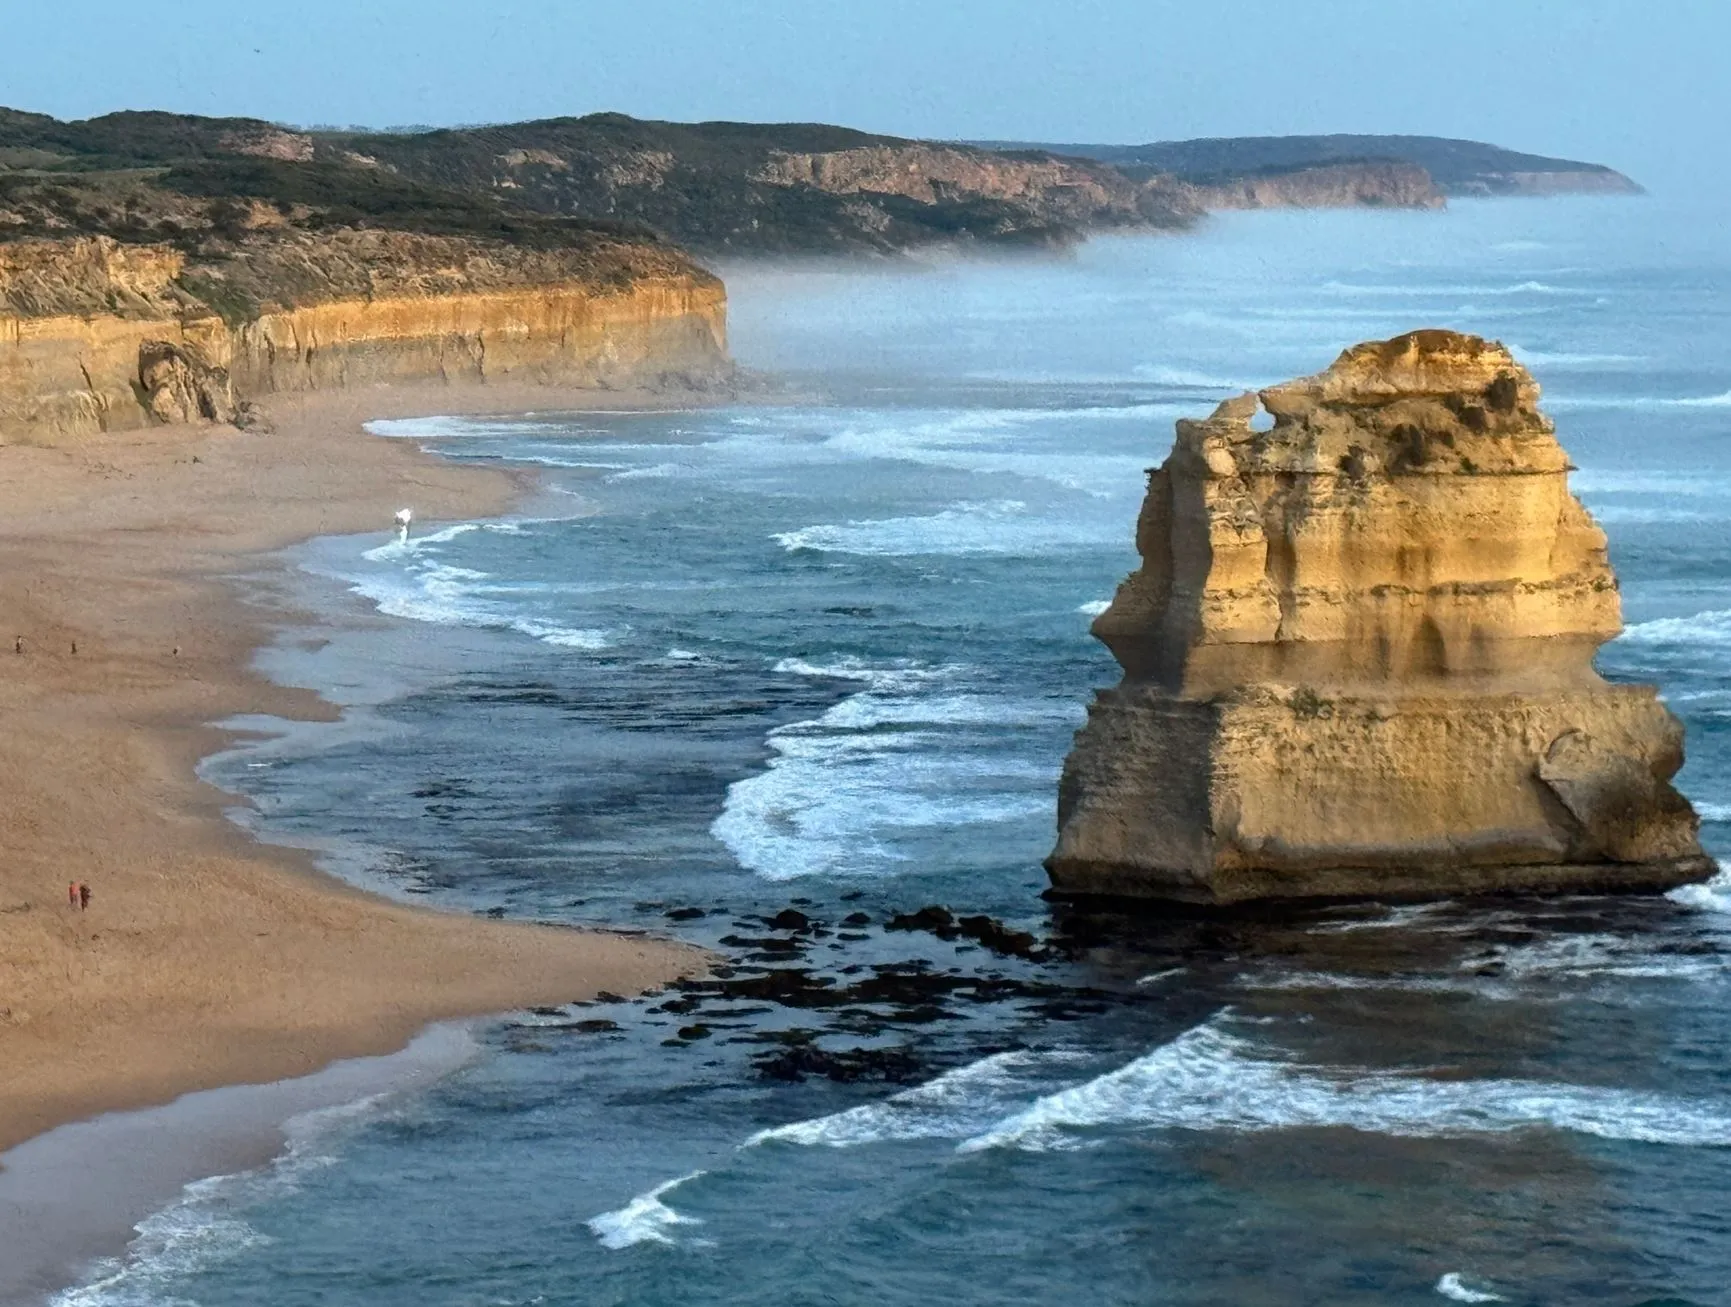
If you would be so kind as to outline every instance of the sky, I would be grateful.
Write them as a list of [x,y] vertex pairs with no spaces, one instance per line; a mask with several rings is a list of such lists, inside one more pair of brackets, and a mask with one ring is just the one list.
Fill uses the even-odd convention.
[[135,0],[0,0],[0,104],[72,118],[132,107],[258,117],[295,124],[449,125],[616,110],[649,118],[825,121],[911,137],[1124,143],[1203,136],[1340,132],[1405,132],[1475,138],[1526,150],[1608,163],[1659,189],[1726,171],[1731,82],[1720,67],[1731,47],[1731,0],[835,0],[305,0],[269,5],[213,0],[142,6]]

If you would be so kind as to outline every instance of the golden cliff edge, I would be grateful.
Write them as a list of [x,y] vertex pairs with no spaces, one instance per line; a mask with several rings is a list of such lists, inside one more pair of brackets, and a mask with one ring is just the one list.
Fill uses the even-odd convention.
[[1152,474],[1136,535],[1142,562],[1092,628],[1125,670],[1121,685],[1099,693],[1063,771],[1057,845],[1047,864],[1056,891],[1224,904],[1253,899],[1661,888],[1709,877],[1692,808],[1669,782],[1682,763],[1682,728],[1649,686],[1606,683],[1592,667],[1596,649],[1621,630],[1618,592],[1602,532],[1567,486],[1568,461],[1538,403],[1539,387],[1501,345],[1450,332],[1425,331],[1349,349],[1324,373],[1225,401],[1207,420],[1179,422],[1172,455]]
[[0,441],[42,441],[187,421],[245,421],[249,405],[272,394],[400,381],[512,381],[579,386],[705,386],[727,376],[724,289],[720,281],[672,249],[622,241],[572,249],[527,249],[467,238],[347,229],[316,235],[294,234],[239,247],[219,261],[194,264],[169,245],[123,245],[104,237],[0,243]]

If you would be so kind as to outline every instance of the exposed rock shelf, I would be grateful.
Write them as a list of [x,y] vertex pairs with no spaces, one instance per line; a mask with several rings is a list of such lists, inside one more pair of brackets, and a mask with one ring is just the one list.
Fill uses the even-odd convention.
[[1619,598],[1603,534],[1567,486],[1568,461],[1538,403],[1539,387],[1502,346],[1450,332],[1427,331],[1348,349],[1325,373],[1226,401],[1207,420],[1179,422],[1173,453],[1153,474],[1136,533],[1142,561],[1092,628],[1125,669],[1121,685],[1099,693],[1065,767],[1059,802],[1059,840],[1047,864],[1056,890],[1220,904],[1262,898],[1667,887],[1709,876],[1692,809],[1669,782],[1682,763],[1682,728],[1648,686],[1605,683],[1591,665],[1597,647],[1620,631]]

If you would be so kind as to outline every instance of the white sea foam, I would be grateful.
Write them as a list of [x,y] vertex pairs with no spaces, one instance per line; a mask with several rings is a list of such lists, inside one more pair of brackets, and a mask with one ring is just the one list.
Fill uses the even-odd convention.
[[85,1284],[61,1292],[52,1299],[52,1307],[148,1307],[184,1301],[172,1291],[179,1281],[270,1241],[244,1218],[247,1207],[294,1191],[308,1174],[335,1163],[332,1145],[348,1127],[375,1114],[389,1094],[374,1094],[350,1103],[314,1110],[290,1119],[283,1127],[286,1150],[270,1164],[257,1170],[202,1179],[186,1185],[177,1201],[137,1224],[134,1238],[120,1257],[103,1259],[91,1267]]
[[614,635],[611,631],[599,629],[572,628],[524,617],[515,617],[505,623],[509,628],[530,636],[545,643],[561,647],[592,651],[602,650],[612,646]]
[[1149,460],[1146,456],[1081,452],[1066,426],[1083,421],[1134,421],[1164,433],[1170,420],[1194,409],[1194,405],[1165,403],[1050,409],[1009,409],[924,410],[901,413],[793,410],[731,419],[717,441],[705,446],[721,470],[857,464],[860,460],[890,460],[980,474],[1003,474],[1054,484],[1104,499],[1132,494]]
[[1101,599],[1087,602],[1078,606],[1076,611],[1087,616],[1095,617],[1104,613],[1111,605],[1111,599]]
[[689,464],[671,463],[660,463],[649,466],[633,468],[625,468],[610,474],[605,480],[611,482],[648,479],[667,479],[694,475],[697,470]]
[[1239,977],[1235,983],[1240,988],[1249,990],[1302,991],[1382,991],[1467,994],[1486,999],[1511,999],[1517,996],[1517,990],[1499,980],[1467,976],[1437,976],[1406,974],[1374,975],[1309,970],[1294,971],[1278,970],[1259,974],[1249,974]]
[[952,1139],[963,1154],[1004,1147],[1036,1152],[1075,1150],[1099,1141],[1099,1131],[1169,1130],[1258,1132],[1294,1128],[1342,1127],[1396,1136],[1459,1137],[1545,1127],[1617,1140],[1681,1146],[1731,1147],[1731,1116],[1711,1105],[1638,1091],[1525,1081],[1443,1080],[1417,1073],[1306,1066],[1225,1029],[1246,1022],[1224,1013],[1129,1063],[1083,1082],[1062,1085],[1085,1054],[1067,1050],[1006,1052],[992,1055],[920,1086],[834,1114],[759,1131],[743,1147],[775,1143],[842,1148],[920,1139]]
[[1669,892],[1666,897],[1674,902],[1703,911],[1719,913],[1731,913],[1731,874],[1722,869],[1707,882],[1682,886]]
[[1045,516],[1030,514],[1022,501],[1007,500],[984,503],[958,503],[932,515],[822,524],[773,535],[775,541],[790,552],[809,551],[875,556],[995,554],[1035,555],[1109,544],[1119,532],[1112,521],[1083,519],[1073,515]]
[[609,647],[614,639],[612,631],[569,627],[496,610],[482,600],[488,573],[436,563],[423,565],[411,573],[370,576],[351,582],[350,590],[372,601],[380,612],[405,619],[439,625],[518,631],[545,643],[585,650],[597,650]]
[[[1723,975],[1731,965],[1725,957],[1710,953],[1674,953],[1656,949],[1647,939],[1606,934],[1556,934],[1520,944],[1492,945],[1459,960],[1454,973],[1366,974],[1308,970],[1278,970],[1245,974],[1236,982],[1244,989],[1307,991],[1385,991],[1470,994],[1483,1000],[1536,1002],[1561,992],[1574,993],[1582,981],[1645,979],[1696,980]],[[1314,928],[1320,933],[1369,929],[1381,922],[1354,922]],[[1639,1002],[1638,992],[1617,990],[1617,994]]]
[[1281,1058],[1225,1031],[1218,1017],[1130,1063],[1088,1081],[1042,1097],[957,1145],[962,1153],[1004,1147],[1036,1151],[1085,1147],[1092,1141],[1086,1132],[1110,1128],[1255,1131],[1308,1127],[1341,1127],[1397,1136],[1452,1137],[1544,1127],[1618,1140],[1685,1146],[1731,1146],[1731,1116],[1713,1107],[1659,1094],[1596,1087],[1507,1080],[1439,1080],[1412,1073],[1304,1066]]
[[1711,396],[1691,397],[1662,400],[1659,403],[1680,407],[1701,408],[1716,408],[1731,407],[1731,389]]
[[1364,296],[1428,297],[1437,296],[1509,296],[1528,295],[1591,296],[1599,293],[1588,289],[1560,287],[1530,279],[1519,283],[1501,286],[1465,285],[1379,285],[1354,284],[1332,281],[1323,284],[1322,289],[1330,293]]
[[854,655],[836,655],[824,662],[813,662],[805,658],[791,657],[778,660],[773,669],[777,672],[819,678],[861,681],[876,689],[888,691],[909,689],[936,680],[945,679],[965,669],[953,665],[938,667],[920,667],[907,662],[887,665],[867,661]]
[[1460,1272],[1450,1272],[1441,1276],[1435,1286],[1435,1292],[1454,1301],[1466,1303],[1484,1303],[1506,1301],[1502,1296],[1494,1292],[1469,1286]]
[[1619,638],[1622,642],[1641,645],[1672,645],[1701,643],[1719,645],[1731,642],[1731,609],[1707,611],[1684,617],[1654,619],[1628,626]]
[[363,430],[378,436],[429,440],[487,436],[520,436],[533,429],[530,424],[520,421],[502,421],[460,416],[429,416],[403,419],[375,419],[363,423]]
[[1440,902],[1398,905],[1378,905],[1370,909],[1376,914],[1320,924],[1311,927],[1313,933],[1350,933],[1364,930],[1405,928],[1428,925],[1430,919],[1449,909],[1452,905],[1445,900]]
[[1042,1061],[1026,1050],[994,1054],[885,1099],[825,1116],[760,1131],[746,1140],[745,1148],[773,1142],[809,1146],[848,1147],[898,1140],[964,1137],[989,1124],[1008,1102],[1027,1091],[1026,1073]]
[[529,582],[500,583],[488,572],[440,561],[440,546],[474,532],[508,535],[528,535],[526,524],[515,522],[465,522],[420,537],[398,538],[364,552],[364,560],[391,568],[349,580],[351,591],[371,601],[384,614],[429,624],[515,631],[552,645],[593,651],[610,647],[615,633],[600,629],[572,627],[497,607],[487,601],[488,596],[604,589],[608,586],[559,586]]
[[966,669],[874,665],[850,656],[819,662],[784,658],[776,671],[860,682],[864,688],[816,718],[779,727],[766,738],[773,755],[764,771],[731,784],[711,831],[744,867],[773,880],[812,874],[882,874],[908,859],[900,840],[927,831],[1045,816],[1049,810],[1052,767],[996,749],[958,747],[958,735],[971,729],[1075,723],[1080,715],[1074,703],[957,691],[943,686]]
[[1659,952],[1645,939],[1604,934],[1553,935],[1522,944],[1496,946],[1461,963],[1463,970],[1495,964],[1507,979],[1548,979],[1573,980],[1607,977],[1623,979],[1660,978],[1700,978],[1726,972],[1728,959],[1712,954]]
[[703,1224],[702,1219],[679,1213],[665,1203],[662,1198],[674,1189],[706,1173],[699,1170],[666,1182],[643,1194],[637,1195],[624,1207],[592,1217],[586,1225],[604,1247],[617,1251],[645,1241],[670,1245],[676,1242],[673,1232],[677,1227]]
[[1693,805],[1696,811],[1703,821],[1718,822],[1731,822],[1731,804],[1696,801]]

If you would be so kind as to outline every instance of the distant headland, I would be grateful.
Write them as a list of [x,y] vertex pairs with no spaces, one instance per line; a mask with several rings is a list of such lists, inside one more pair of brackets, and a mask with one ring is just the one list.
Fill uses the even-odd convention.
[[129,111],[75,122],[0,108],[0,240],[22,236],[109,235],[119,240],[184,239],[205,225],[197,211],[220,199],[318,212],[321,224],[399,227],[442,235],[494,233],[520,241],[535,220],[605,225],[615,235],[656,235],[701,255],[889,254],[941,245],[1064,247],[1098,231],[1184,229],[1214,209],[1280,207],[1441,207],[1449,196],[1640,192],[1636,182],[1602,165],[1525,154],[1482,143],[1433,137],[1356,135],[1229,138],[1119,146],[910,140],[822,124],[686,123],[646,121],[615,113],[446,129],[293,129],[257,120]]
[[275,393],[427,380],[706,389],[728,380],[724,288],[698,259],[813,256],[896,258],[921,250],[1063,250],[1098,232],[1182,232],[1216,209],[1354,207],[1441,208],[1448,195],[1639,191],[1633,182],[1602,166],[1524,155],[1477,143],[1420,137],[1279,137],[1114,147],[912,141],[816,124],[661,123],[608,114],[479,127],[385,132],[290,128],[258,120],[127,111],[76,122],[0,108],[0,442],[180,423],[250,421],[252,402]]

